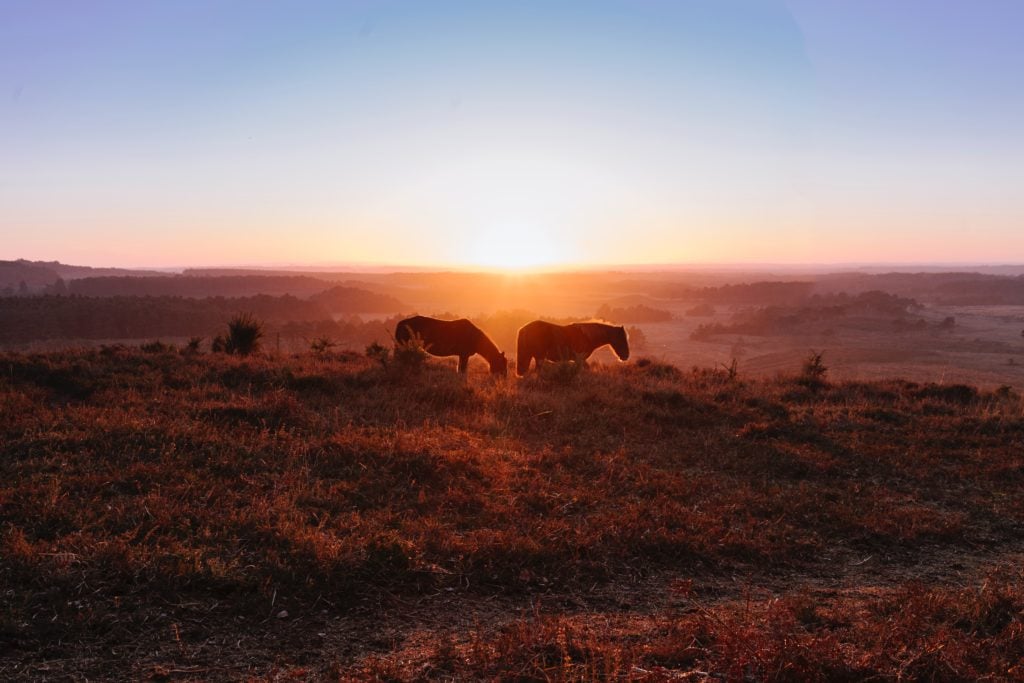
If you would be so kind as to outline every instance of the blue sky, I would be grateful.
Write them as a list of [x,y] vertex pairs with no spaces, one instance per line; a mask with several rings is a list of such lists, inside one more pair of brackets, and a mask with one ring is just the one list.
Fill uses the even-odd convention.
[[769,0],[527,2],[0,2],[0,258],[43,258],[103,265],[148,265],[361,262],[478,266],[679,262],[1024,262],[1022,177],[1024,102],[1024,3],[990,0],[972,2]]

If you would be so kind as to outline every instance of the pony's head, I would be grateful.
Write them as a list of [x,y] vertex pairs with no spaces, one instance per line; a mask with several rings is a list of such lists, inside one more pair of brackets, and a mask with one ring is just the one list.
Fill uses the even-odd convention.
[[615,353],[621,361],[626,361],[629,357],[629,349],[626,331],[623,326],[617,326],[612,329],[610,337],[610,343]]
[[501,352],[497,358],[490,364],[490,368],[491,374],[496,375],[507,376],[508,362],[505,353]]

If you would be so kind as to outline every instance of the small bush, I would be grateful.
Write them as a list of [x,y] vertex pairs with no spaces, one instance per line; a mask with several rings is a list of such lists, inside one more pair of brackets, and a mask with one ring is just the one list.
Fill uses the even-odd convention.
[[385,367],[389,364],[390,358],[390,350],[376,341],[375,341],[365,348],[365,355],[369,358],[378,362]]
[[203,337],[193,336],[187,342],[182,352],[191,355],[200,353],[200,347]]
[[801,373],[798,379],[799,383],[811,387],[819,386],[824,383],[828,370],[827,366],[823,362],[823,353],[812,350],[803,362],[801,369]]
[[164,343],[159,340],[156,340],[140,345],[140,350],[146,353],[163,353],[173,351],[176,349],[173,345]]
[[724,371],[726,380],[731,382],[736,380],[738,372],[738,361],[734,356],[729,364],[720,364]]
[[318,357],[326,356],[330,351],[330,350],[338,345],[337,343],[326,336],[322,336],[314,339],[309,342],[311,352]]
[[426,361],[427,355],[426,345],[419,335],[414,334],[409,340],[402,342],[397,342],[394,347],[393,356],[395,366],[401,371],[405,373],[417,373],[421,371]]
[[230,354],[250,355],[259,349],[259,341],[263,336],[263,323],[250,313],[241,313],[232,318],[228,325],[228,332],[225,342],[225,351]]

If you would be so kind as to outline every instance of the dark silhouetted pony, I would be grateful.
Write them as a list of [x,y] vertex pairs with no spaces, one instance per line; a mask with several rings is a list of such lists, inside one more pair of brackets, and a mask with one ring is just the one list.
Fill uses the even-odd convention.
[[452,356],[459,356],[458,373],[466,373],[470,355],[479,354],[489,362],[491,373],[497,375],[507,375],[507,362],[505,354],[501,352],[485,333],[468,320],[462,319],[449,321],[422,316],[414,316],[397,323],[395,338],[398,343],[407,343],[415,336],[422,340],[425,350],[432,355],[441,357]]
[[519,376],[523,376],[528,370],[531,362],[535,359],[538,371],[544,361],[586,360],[598,347],[610,344],[620,360],[629,360],[629,350],[627,336],[623,327],[593,322],[568,324],[564,326],[538,320],[528,323],[519,330],[517,340],[517,360],[516,371]]

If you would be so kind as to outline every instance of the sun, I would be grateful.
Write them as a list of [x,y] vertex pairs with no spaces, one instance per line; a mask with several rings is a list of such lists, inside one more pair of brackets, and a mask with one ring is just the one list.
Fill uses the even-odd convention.
[[569,259],[564,249],[559,246],[556,235],[550,230],[535,224],[513,223],[500,225],[496,224],[473,232],[469,248],[465,254],[460,254],[460,260],[467,266],[478,266],[508,272],[524,272],[567,263]]

